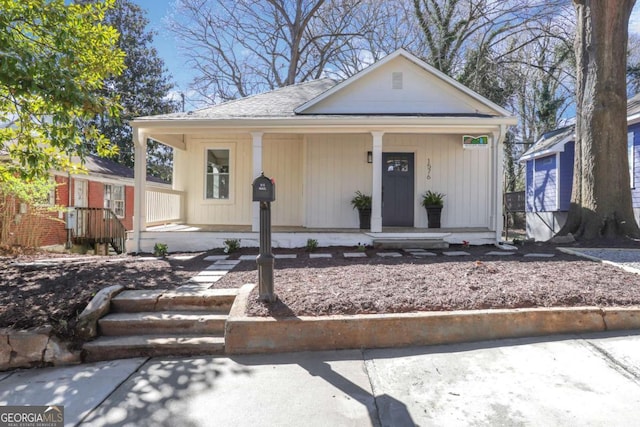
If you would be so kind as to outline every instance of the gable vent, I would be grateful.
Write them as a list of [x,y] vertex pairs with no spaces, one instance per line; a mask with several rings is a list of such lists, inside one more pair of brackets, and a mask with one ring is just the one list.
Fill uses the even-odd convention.
[[392,89],[402,89],[403,87],[403,73],[401,72],[393,72],[392,75]]

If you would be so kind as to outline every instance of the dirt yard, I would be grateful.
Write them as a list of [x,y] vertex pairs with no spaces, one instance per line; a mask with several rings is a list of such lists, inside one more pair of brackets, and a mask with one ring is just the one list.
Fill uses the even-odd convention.
[[[279,299],[274,305],[257,302],[257,289],[248,308],[249,314],[260,316],[285,316],[456,310],[471,309],[567,306],[619,306],[640,305],[640,275],[626,272],[616,267],[564,254],[549,245],[528,245],[509,256],[489,256],[484,254],[497,249],[491,246],[465,248],[453,247],[448,250],[466,250],[472,255],[461,257],[445,257],[442,250],[435,250],[436,256],[416,258],[405,252],[401,257],[379,257],[374,249],[366,250],[367,258],[345,259],[341,254],[346,251],[356,252],[355,248],[320,248],[318,252],[332,253],[333,259],[311,259],[304,250],[274,250],[275,254],[297,252],[298,259],[276,259],[275,291]],[[111,285],[120,284],[129,289],[172,289],[182,284],[212,263],[202,260],[206,256],[217,252],[192,254],[191,260],[173,256],[163,259],[135,256],[113,257],[94,257],[43,253],[0,257],[0,328],[26,329],[50,323],[60,336],[72,337],[76,318],[97,291]],[[239,287],[246,283],[257,283],[256,263],[252,261],[243,261],[213,287]],[[553,258],[528,258],[525,253],[553,253]],[[244,248],[230,256],[236,258],[243,254],[255,254],[258,250]]]

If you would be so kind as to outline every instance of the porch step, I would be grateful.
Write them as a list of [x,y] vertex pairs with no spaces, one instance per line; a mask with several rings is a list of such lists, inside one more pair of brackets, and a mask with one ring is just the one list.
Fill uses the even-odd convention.
[[91,362],[124,358],[143,357],[172,356],[219,355],[224,354],[224,336],[217,337],[198,335],[186,335],[181,334],[163,336],[147,335],[116,337],[101,337],[91,342],[86,343],[83,347],[86,361]]
[[156,335],[187,334],[194,334],[223,335],[226,320],[228,316],[224,314],[212,314],[208,312],[199,312],[191,311],[187,312],[169,311],[157,312],[113,313],[98,320],[99,332],[104,336]]
[[373,239],[373,247],[384,249],[407,249],[411,248],[422,249],[443,249],[449,247],[449,243],[439,238],[403,238],[400,237],[396,238],[391,238]]
[[191,291],[163,290],[137,291],[124,291],[111,300],[110,313],[98,320],[99,337],[93,341],[85,343],[83,347],[85,361],[108,360],[118,358],[184,355],[224,354],[224,331],[229,312],[239,289],[207,289]]
[[238,289],[206,289],[208,290],[188,291],[162,290],[138,290],[124,291],[111,300],[111,311],[116,313],[133,312],[149,312],[170,310],[175,311],[199,311],[204,310],[216,313],[228,313],[238,292]]

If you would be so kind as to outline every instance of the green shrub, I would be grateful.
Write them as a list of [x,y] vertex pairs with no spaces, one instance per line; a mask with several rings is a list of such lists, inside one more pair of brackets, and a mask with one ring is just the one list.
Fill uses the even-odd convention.
[[308,239],[306,245],[306,251],[310,252],[314,252],[318,247],[318,241],[315,239]]
[[164,243],[156,243],[154,246],[153,252],[154,256],[159,257],[164,257],[167,255],[168,251],[168,245]]
[[224,253],[228,254],[236,251],[241,248],[240,247],[240,239],[226,239],[224,242]]

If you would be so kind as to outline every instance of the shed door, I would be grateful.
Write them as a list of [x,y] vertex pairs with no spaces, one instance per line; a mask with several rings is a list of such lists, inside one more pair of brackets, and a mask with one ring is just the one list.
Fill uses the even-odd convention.
[[414,153],[382,153],[382,159],[383,163],[382,182],[382,220],[383,226],[403,226],[414,227]]

